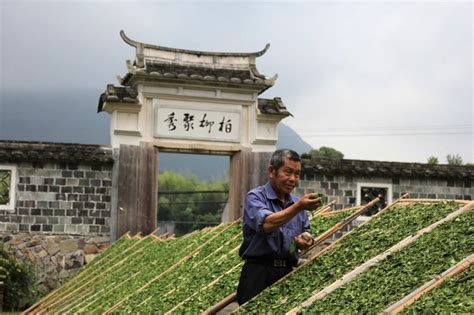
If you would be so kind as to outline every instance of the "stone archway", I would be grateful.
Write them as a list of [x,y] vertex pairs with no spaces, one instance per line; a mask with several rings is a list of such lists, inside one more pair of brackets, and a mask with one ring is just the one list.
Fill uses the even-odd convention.
[[121,86],[108,85],[106,91],[100,96],[98,112],[107,111],[111,116],[111,141],[115,156],[112,209],[112,215],[117,229],[112,228],[112,237],[118,237],[127,231],[149,233],[156,227],[156,195],[158,191],[156,173],[160,151],[230,155],[229,185],[230,219],[237,219],[241,214],[246,191],[251,187],[263,183],[266,177],[266,168],[269,156],[274,151],[277,138],[277,124],[284,118],[290,115],[280,98],[267,99],[259,98],[259,94],[274,85],[276,76],[269,78],[259,73],[256,67],[256,58],[263,55],[269,47],[255,53],[226,53],[195,51],[157,46],[134,41],[121,31],[121,38],[136,49],[135,61],[127,61],[128,72],[119,79]]

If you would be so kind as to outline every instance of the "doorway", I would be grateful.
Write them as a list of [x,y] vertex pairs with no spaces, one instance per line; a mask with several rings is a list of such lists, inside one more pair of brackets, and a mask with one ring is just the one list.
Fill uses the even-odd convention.
[[158,234],[170,233],[179,236],[209,226],[215,226],[226,220],[225,213],[229,207],[229,173],[230,161],[229,156],[221,155],[192,154],[188,153],[172,153],[160,152],[158,178],[157,206],[158,210],[157,218]]

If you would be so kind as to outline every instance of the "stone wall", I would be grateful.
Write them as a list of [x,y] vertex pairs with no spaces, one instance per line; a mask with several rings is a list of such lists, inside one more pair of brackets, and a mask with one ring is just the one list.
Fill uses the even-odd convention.
[[43,233],[90,234],[110,234],[110,213],[112,177],[112,164],[98,164],[92,165],[68,163],[41,163],[21,162],[16,164],[17,170],[16,198],[14,211],[6,210],[0,211],[0,231]]
[[474,194],[473,181],[469,180],[431,179],[401,178],[354,176],[311,174],[304,174],[296,191],[297,196],[309,193],[323,193],[326,197],[326,201],[330,202],[336,200],[335,210],[340,209],[356,205],[357,197],[357,183],[363,183],[384,184],[391,185],[392,189],[392,198],[395,200],[405,193],[409,193],[411,198],[449,199],[466,200],[470,200],[474,199]]
[[40,292],[46,293],[54,288],[64,280],[77,271],[84,265],[92,261],[98,254],[106,249],[110,244],[110,238],[105,236],[57,235],[22,233],[12,234],[8,232],[0,232],[0,236],[2,239],[6,250],[12,253],[18,258],[31,264],[34,269],[39,287]]
[[[46,293],[88,263],[99,253],[110,245],[111,215],[112,175],[113,162],[110,151],[105,151],[105,158],[99,159],[93,150],[103,150],[97,146],[41,144],[6,144],[19,146],[7,152],[0,150],[0,165],[15,166],[14,186],[15,190],[14,209],[0,210],[0,236],[6,250],[10,251],[18,258],[32,265],[36,274],[40,291]],[[45,160],[44,156],[50,159],[59,157],[68,158],[68,162]],[[37,151],[37,161],[32,160],[33,151]],[[78,162],[70,160],[76,158]]]

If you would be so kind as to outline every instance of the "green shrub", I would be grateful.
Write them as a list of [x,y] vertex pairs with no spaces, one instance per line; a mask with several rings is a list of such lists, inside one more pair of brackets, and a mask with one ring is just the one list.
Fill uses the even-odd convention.
[[4,249],[3,244],[1,244],[0,251],[0,265],[4,285],[3,310],[10,311],[15,311],[24,309],[33,303],[36,298],[37,298],[38,294],[35,283],[35,278],[32,267],[18,260]]

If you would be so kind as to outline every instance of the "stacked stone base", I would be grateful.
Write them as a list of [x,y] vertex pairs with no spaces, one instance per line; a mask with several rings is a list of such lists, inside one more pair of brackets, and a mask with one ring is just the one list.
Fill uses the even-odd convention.
[[110,238],[107,236],[97,236],[69,235],[64,234],[60,235],[47,235],[22,233],[14,234],[3,232],[0,236],[3,241],[6,250],[32,266],[37,278],[38,288],[40,292],[47,292],[56,287],[66,279],[76,272],[83,266],[90,262],[110,245]]

